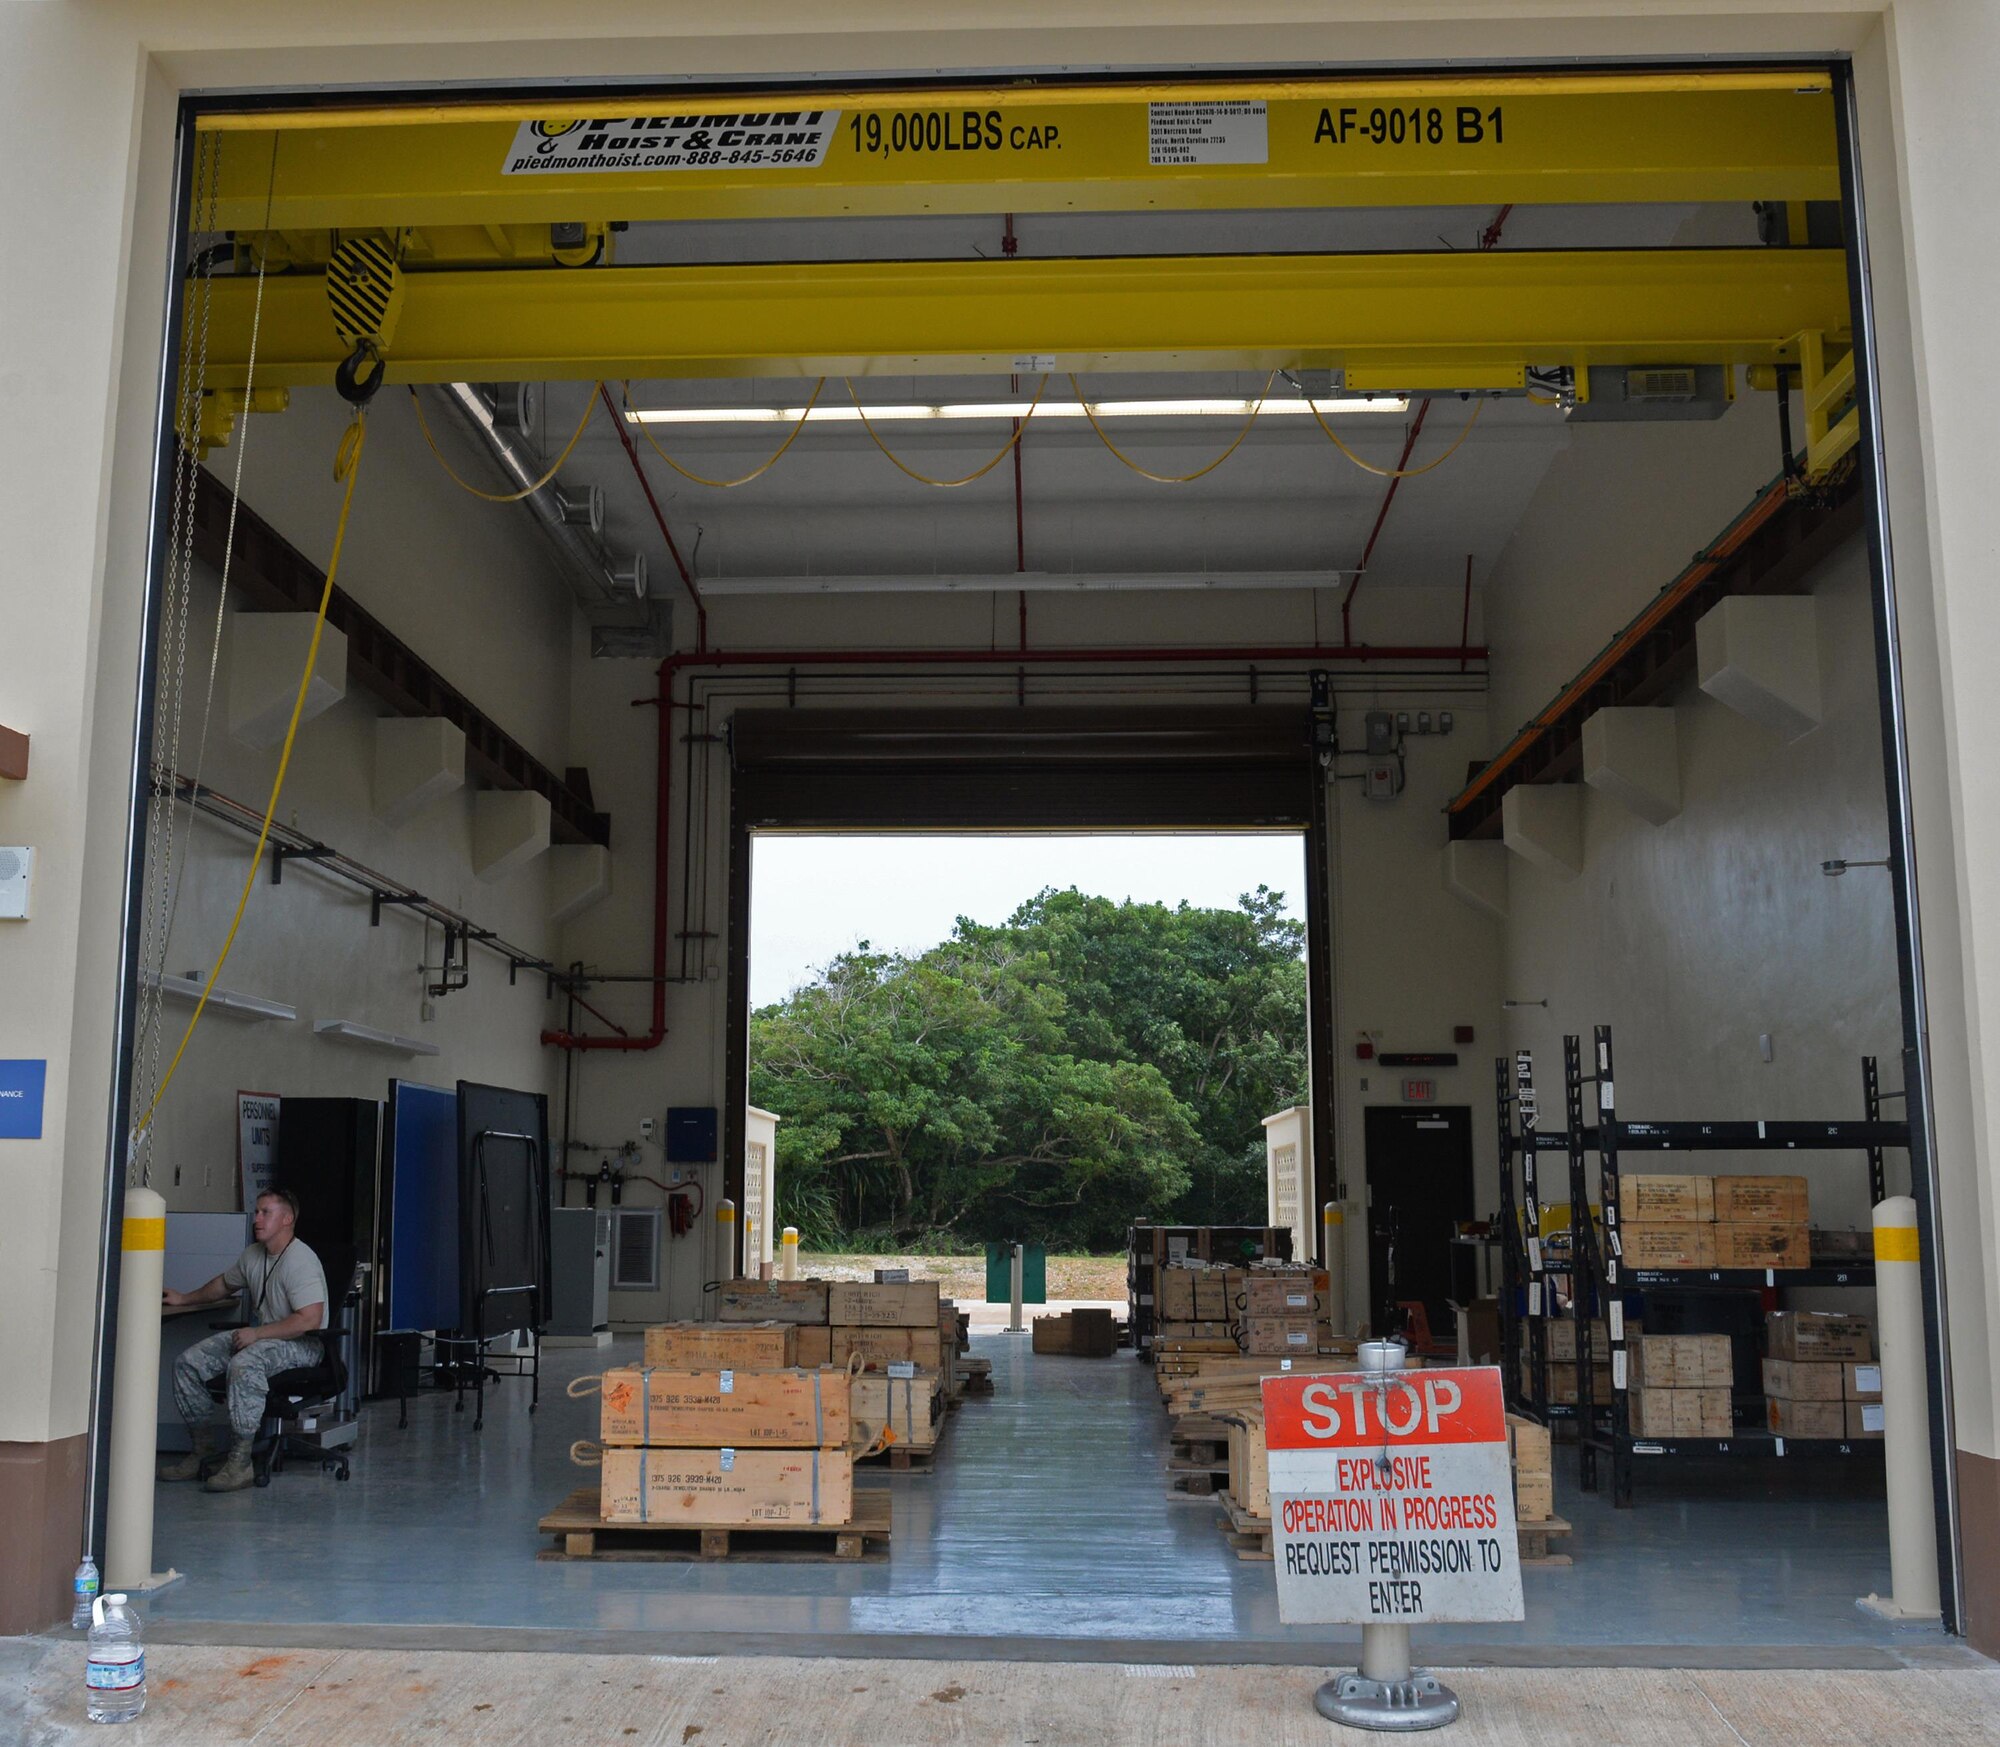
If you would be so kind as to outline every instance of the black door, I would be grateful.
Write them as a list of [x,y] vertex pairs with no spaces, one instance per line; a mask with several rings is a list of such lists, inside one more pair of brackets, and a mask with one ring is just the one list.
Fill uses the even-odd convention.
[[1452,1294],[1451,1242],[1457,1223],[1475,1217],[1470,1107],[1367,1107],[1365,1129],[1372,1328],[1389,1332],[1404,1326],[1403,1303],[1422,1302],[1434,1338],[1449,1338],[1454,1324],[1448,1301]]

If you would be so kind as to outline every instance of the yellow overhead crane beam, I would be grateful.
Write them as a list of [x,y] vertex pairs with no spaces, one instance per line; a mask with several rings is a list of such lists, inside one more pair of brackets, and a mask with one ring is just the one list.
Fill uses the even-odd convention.
[[[1798,364],[1801,333],[1844,336],[1849,329],[1845,259],[1837,249],[1730,249],[962,261],[410,272],[403,277],[403,308],[384,363],[388,382],[1054,373],[1110,370],[1339,369],[1349,392],[1520,387],[1528,365]],[[295,272],[266,279],[255,363],[258,389],[327,383],[349,350],[336,332],[322,276]],[[206,381],[217,391],[244,387],[256,280],[240,275],[213,280]]]
[[1827,201],[1840,198],[1831,83],[1824,70],[1770,70],[1710,73],[1428,77],[765,93],[666,93],[514,103],[203,115],[197,127],[219,138],[216,227],[240,232],[489,227],[493,237],[460,259],[503,257],[527,245],[508,226],[901,215],[1635,202]]

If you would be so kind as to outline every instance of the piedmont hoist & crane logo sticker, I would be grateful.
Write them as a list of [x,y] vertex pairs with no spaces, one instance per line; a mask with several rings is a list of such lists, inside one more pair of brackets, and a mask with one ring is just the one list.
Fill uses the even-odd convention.
[[812,168],[822,164],[840,117],[840,110],[762,111],[647,115],[521,122],[502,169],[508,175],[595,173],[720,168]]

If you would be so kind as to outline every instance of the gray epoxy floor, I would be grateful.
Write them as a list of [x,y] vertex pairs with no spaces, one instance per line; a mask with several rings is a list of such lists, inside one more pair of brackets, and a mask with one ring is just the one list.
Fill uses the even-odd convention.
[[[637,1356],[636,1338],[605,1351],[548,1354],[539,1414],[529,1417],[524,1382],[490,1388],[483,1433],[443,1395],[413,1401],[409,1429],[397,1430],[395,1403],[368,1405],[350,1483],[302,1470],[279,1475],[268,1490],[213,1497],[188,1484],[159,1487],[155,1563],[188,1575],[147,1605],[163,1633],[217,1638],[219,1627],[478,1627],[639,1636],[661,1652],[720,1633],[776,1641],[835,1636],[911,1650],[921,1640],[1123,1646],[1209,1658],[1259,1645],[1275,1660],[1305,1659],[1354,1632],[1279,1624],[1272,1566],[1236,1560],[1216,1528],[1213,1501],[1169,1497],[1163,1484],[1164,1422],[1151,1371],[1124,1354],[1099,1362],[1030,1355],[1024,1336],[976,1334],[974,1351],[993,1358],[996,1395],[969,1400],[951,1419],[944,1457],[932,1476],[863,1472],[895,1497],[894,1557],[870,1565],[537,1563],[536,1518],[587,1478],[567,1458],[571,1440],[594,1435],[594,1401],[564,1397],[568,1378]],[[1436,1657],[1560,1653],[1596,1646],[1818,1649],[1865,1666],[1950,1654],[1937,1630],[1891,1626],[1858,1612],[1853,1598],[1889,1584],[1878,1468],[1736,1463],[1642,1480],[1636,1509],[1622,1513],[1573,1487],[1574,1454],[1557,1449],[1558,1511],[1574,1524],[1571,1567],[1527,1570],[1525,1623],[1436,1629],[1421,1638]]]

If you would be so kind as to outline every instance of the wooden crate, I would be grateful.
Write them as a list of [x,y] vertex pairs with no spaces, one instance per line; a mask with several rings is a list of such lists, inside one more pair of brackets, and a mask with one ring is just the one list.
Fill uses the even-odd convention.
[[738,1562],[799,1562],[854,1561],[888,1556],[892,1531],[892,1496],[880,1489],[857,1493],[851,1520],[839,1525],[758,1524],[709,1527],[675,1524],[607,1524],[599,1519],[599,1496],[596,1488],[581,1488],[538,1522],[539,1532],[556,1538],[537,1555],[543,1561],[672,1562],[731,1560]]

